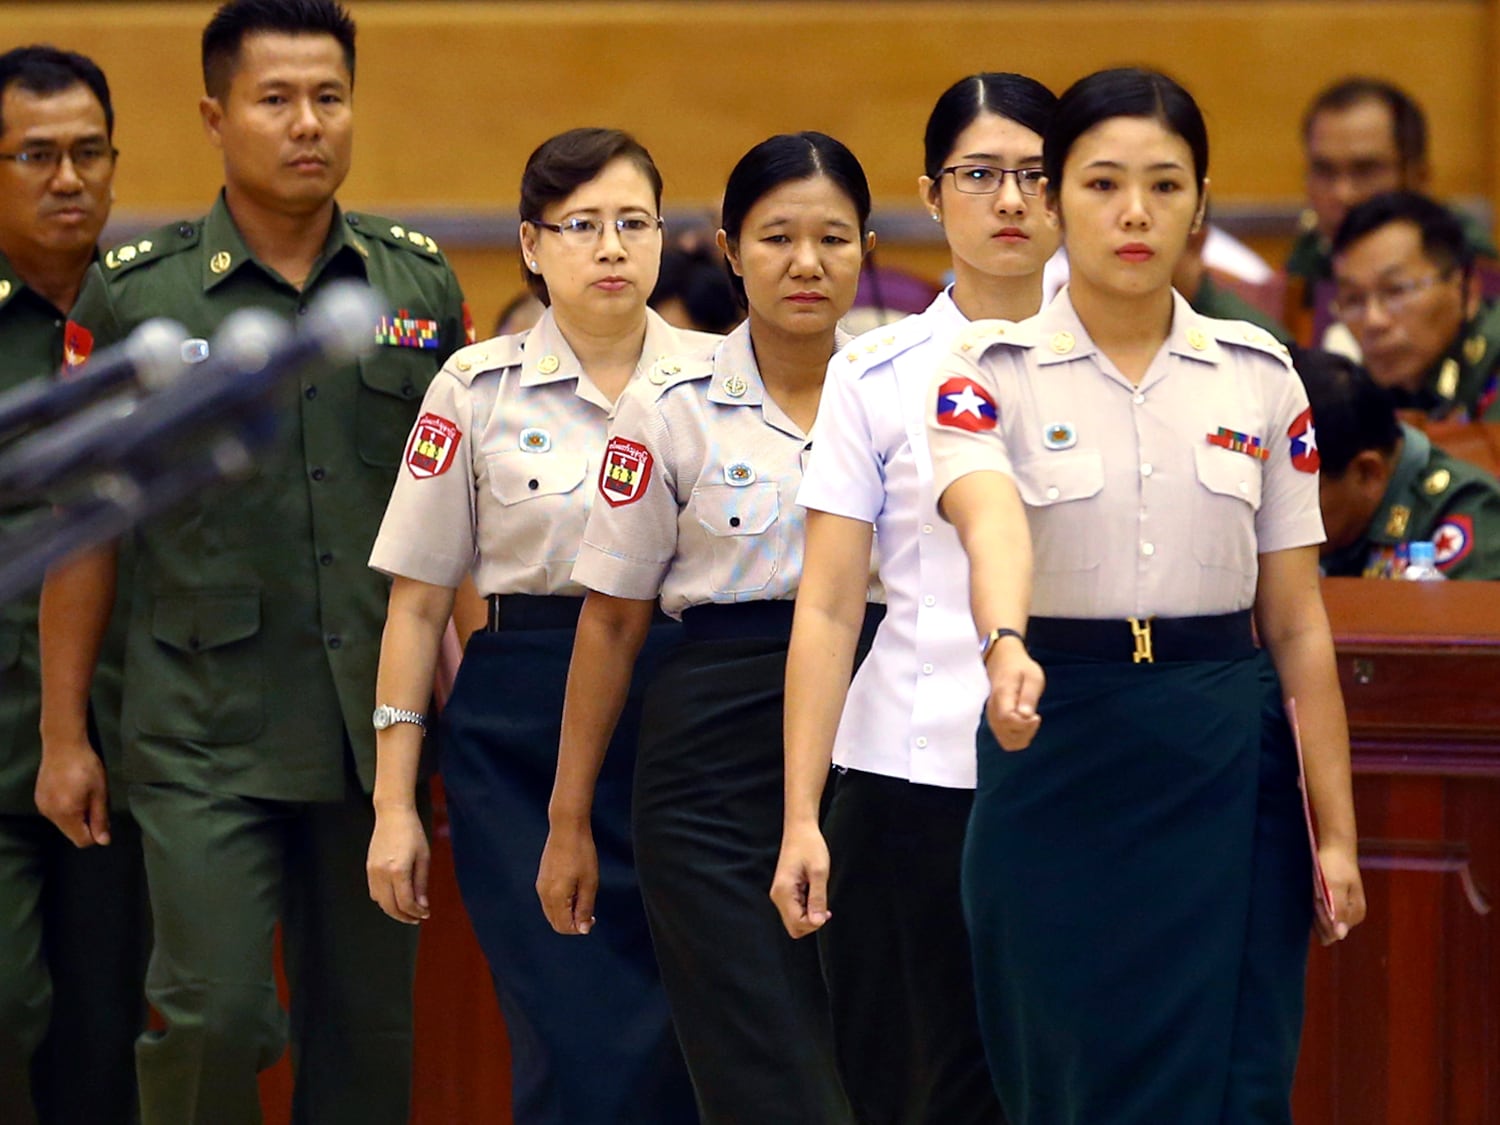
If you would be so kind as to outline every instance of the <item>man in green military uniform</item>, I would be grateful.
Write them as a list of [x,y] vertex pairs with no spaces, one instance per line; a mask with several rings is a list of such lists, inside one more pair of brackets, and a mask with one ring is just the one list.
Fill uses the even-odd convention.
[[1203,251],[1208,238],[1209,228],[1208,217],[1205,213],[1205,221],[1190,235],[1187,246],[1173,273],[1173,286],[1188,299],[1194,310],[1204,315],[1218,319],[1247,321],[1264,329],[1286,346],[1293,343],[1290,333],[1278,322],[1235,292],[1214,279],[1204,260]]
[[[1352,77],[1341,80],[1318,94],[1303,117],[1302,130],[1306,164],[1305,177],[1309,207],[1304,216],[1303,231],[1293,245],[1284,268],[1289,281],[1284,319],[1302,344],[1320,344],[1334,319],[1331,304],[1333,293],[1332,242],[1349,209],[1380,193],[1402,190],[1425,191],[1429,175],[1427,121],[1419,104],[1402,89],[1380,78]],[[1497,253],[1486,231],[1470,216],[1455,212],[1474,259],[1494,259]]]
[[1357,340],[1363,361],[1376,383],[1390,390],[1398,408],[1418,409],[1437,419],[1500,419],[1497,386],[1500,382],[1500,308],[1481,299],[1474,273],[1474,259],[1461,227],[1450,211],[1429,198],[1410,192],[1391,192],[1370,199],[1351,209],[1334,240],[1335,311]]
[[[146,1022],[142,984],[149,933],[138,829],[127,813],[116,809],[106,847],[77,851],[38,812],[33,795],[40,758],[40,674],[35,597],[0,606],[0,1116],[7,1122],[123,1124],[135,1120],[134,1041]],[[105,76],[89,58],[54,48],[31,46],[0,54],[0,385],[0,390],[56,374],[64,362],[64,325],[97,252],[96,241],[108,217],[115,160],[112,104]],[[112,765],[118,754],[117,654],[96,681],[96,725]],[[45,506],[13,504],[0,508],[0,537],[22,536]],[[101,807],[96,815],[103,830],[109,813]]]
[[[416,931],[391,920],[368,901],[363,865],[372,828],[374,683],[388,584],[365,565],[422,394],[447,355],[465,341],[467,317],[457,282],[432,239],[386,220],[341,211],[334,198],[351,158],[355,26],[335,0],[229,0],[203,32],[203,126],[223,157],[225,189],[205,219],[168,226],[108,252],[91,274],[74,315],[81,350],[113,343],[151,316],[166,315],[186,325],[194,358],[228,313],[263,306],[293,321],[326,285],[344,279],[366,280],[386,298],[388,314],[369,327],[379,345],[375,357],[280,387],[280,439],[250,480],[199,498],[137,529],[123,723],[131,808],[141,824],[157,934],[146,989],[166,1028],[141,1037],[138,1062],[144,1125],[234,1125],[259,1121],[256,1074],[279,1057],[288,1031],[272,975],[272,933],[279,916],[292,999],[289,1029],[296,1080],[293,1121],[329,1125],[408,1121]],[[75,716],[111,591],[105,551],[49,575],[41,602],[47,708]],[[81,778],[79,742],[61,736],[44,740],[47,767]],[[88,831],[76,816],[65,829]]]
[[1405,564],[1406,545],[1414,541],[1432,541],[1439,569],[1450,578],[1500,580],[1500,480],[1434,447],[1423,433],[1398,421],[1390,398],[1357,363],[1328,352],[1305,351],[1296,355],[1296,367],[1306,386],[1315,424],[1315,438],[1321,463],[1320,500],[1328,539],[1321,549],[1324,573],[1334,576],[1399,577]]

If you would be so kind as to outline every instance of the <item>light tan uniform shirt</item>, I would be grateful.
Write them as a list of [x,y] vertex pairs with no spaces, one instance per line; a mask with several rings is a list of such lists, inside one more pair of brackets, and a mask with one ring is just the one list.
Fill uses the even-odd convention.
[[808,436],[767,394],[756,364],[746,322],[723,340],[711,360],[675,359],[658,367],[645,382],[632,385],[622,397],[597,488],[601,498],[590,514],[573,579],[586,587],[615,596],[643,600],[660,596],[663,610],[674,618],[693,605],[795,598],[802,567],[805,512],[795,504],[809,443]]
[[[457,351],[433,380],[414,429],[370,559],[376,571],[454,588],[471,569],[480,594],[581,595],[585,592],[570,576],[595,491],[607,430],[616,408],[584,371],[549,312],[529,332],[491,339]],[[664,356],[681,355],[685,362],[709,355],[721,337],[675,329],[648,309],[644,345],[632,386]]]
[[1035,555],[1032,614],[1084,618],[1173,617],[1233,612],[1253,605],[1260,554],[1318,543],[1324,538],[1319,508],[1316,441],[1306,395],[1282,347],[1258,326],[1203,317],[1175,293],[1171,333],[1137,387],[1090,341],[1064,289],[1039,315],[1019,323],[983,321],[959,336],[956,348],[934,377],[928,410],[936,493],[970,472],[995,469],[1013,478],[1025,504]]

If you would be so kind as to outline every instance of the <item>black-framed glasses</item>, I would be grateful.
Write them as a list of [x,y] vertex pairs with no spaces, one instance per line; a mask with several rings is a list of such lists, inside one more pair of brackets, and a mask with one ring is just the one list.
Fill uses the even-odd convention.
[[1388,316],[1401,315],[1421,293],[1452,278],[1457,271],[1450,270],[1424,277],[1384,283],[1367,293],[1351,290],[1337,292],[1331,302],[1332,311],[1344,323],[1357,323],[1367,319],[1371,305],[1376,305]]
[[560,223],[551,223],[536,219],[526,220],[532,225],[558,234],[566,243],[579,246],[590,246],[602,240],[606,228],[612,226],[622,242],[638,242],[653,237],[664,229],[664,219],[653,216],[630,215],[608,220],[580,217],[569,218]]
[[16,153],[0,153],[0,160],[12,162],[22,169],[38,174],[54,175],[59,168],[65,155],[78,175],[87,175],[107,170],[119,154],[117,149],[107,143],[94,141],[82,141],[66,149],[54,146],[38,146],[26,148]]
[[1010,169],[978,164],[961,164],[943,168],[939,175],[952,174],[955,186],[961,193],[981,195],[994,194],[1001,189],[1006,176],[1014,176],[1019,191],[1026,196],[1039,195],[1045,175],[1042,169],[1037,167]]

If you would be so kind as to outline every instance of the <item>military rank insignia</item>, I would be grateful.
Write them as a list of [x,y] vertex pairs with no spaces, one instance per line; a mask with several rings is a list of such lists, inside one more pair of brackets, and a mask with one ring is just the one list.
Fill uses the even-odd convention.
[[410,316],[409,310],[401,309],[393,316],[383,316],[377,323],[375,330],[376,343],[381,345],[425,349],[435,349],[440,346],[439,327],[436,320]]
[[1220,426],[1215,433],[1207,434],[1207,440],[1209,444],[1235,452],[1245,454],[1255,459],[1263,461],[1269,458],[1269,450],[1259,437],[1236,431]]
[[462,434],[454,423],[436,414],[424,413],[414,427],[406,450],[405,463],[415,479],[426,479],[440,476],[452,466]]
[[945,380],[939,387],[936,406],[938,423],[943,426],[973,432],[981,432],[994,429],[997,423],[997,410],[994,402],[985,390],[972,380],[960,376]]
[[1287,431],[1290,457],[1293,467],[1299,471],[1316,474],[1320,466],[1320,458],[1317,445],[1315,427],[1310,408],[1305,408],[1294,420]]
[[600,495],[614,508],[635,502],[644,494],[649,483],[653,462],[650,451],[644,445],[616,435],[610,439],[606,448],[599,481]]
[[75,374],[88,359],[93,349],[94,341],[92,333],[86,328],[69,319],[65,325],[63,351],[63,376]]

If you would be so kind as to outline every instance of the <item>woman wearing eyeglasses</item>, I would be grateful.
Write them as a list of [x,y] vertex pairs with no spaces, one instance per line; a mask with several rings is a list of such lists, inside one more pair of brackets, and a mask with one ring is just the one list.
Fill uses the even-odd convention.
[[[797,501],[808,509],[806,559],[787,667],[786,811],[780,860],[771,892],[788,932],[798,938],[820,929],[841,1071],[859,1120],[865,1123],[991,1123],[1003,1121],[980,1041],[959,888],[960,854],[975,782],[974,723],[987,689],[966,597],[968,566],[956,533],[937,516],[925,427],[930,376],[972,318],[1025,319],[1041,305],[1043,267],[1058,245],[1059,233],[1039,198],[1043,135],[1057,98],[1040,83],[1021,75],[986,73],[962,78],[939,98],[927,123],[921,199],[951,246],[955,281],[925,312],[863,336],[830,366],[813,452]],[[888,612],[851,686],[849,679],[863,606],[858,584],[877,534]],[[818,817],[831,762],[839,767],[824,831]]]
[[[595,785],[633,661],[656,605],[684,623],[685,642],[666,658],[647,692],[636,784],[634,827],[641,883],[662,973],[705,1123],[712,1125],[840,1125],[852,1119],[834,1066],[827,1006],[815,946],[790,940],[765,896],[775,861],[781,819],[783,686],[787,640],[801,566],[802,518],[794,500],[840,319],[853,304],[863,257],[874,241],[866,231],[871,195],[862,169],[848,148],[820,132],[771,137],[745,155],[728,178],[719,240],[749,315],[707,362],[673,359],[627,393],[614,423],[575,578],[588,588],[570,673],[549,838],[537,882],[544,911],[558,932],[607,938],[612,921],[594,905],[597,867],[589,820]],[[870,572],[868,555],[855,580],[864,599]]]
[[[420,719],[426,711],[439,642],[459,583],[469,574],[488,601],[489,628],[473,633],[443,717],[443,770],[456,868],[464,901],[491,968],[511,1041],[513,1118],[520,1125],[696,1122],[692,1096],[659,980],[635,878],[628,815],[641,677],[619,681],[620,718],[598,789],[595,824],[599,861],[598,914],[609,923],[596,942],[560,942],[535,910],[526,908],[544,841],[567,671],[583,590],[571,577],[604,452],[607,427],[626,388],[667,354],[692,359],[707,355],[719,337],[673,329],[646,307],[661,255],[661,179],[647,151],[616,129],[577,129],[552,138],[531,154],[522,177],[520,238],[525,281],[548,309],[531,331],[492,339],[456,352],[430,386],[370,561],[394,579],[378,677],[376,823],[367,862],[371,897],[393,918],[413,924],[427,918],[428,841],[413,799],[422,746]],[[676,627],[648,618],[643,625],[642,673],[675,638]]]
[[1318,579],[1318,449],[1307,397],[1282,347],[1259,327],[1200,316],[1172,288],[1172,273],[1206,205],[1208,136],[1200,110],[1182,86],[1155,72],[1121,68],[1085,77],[1061,96],[1044,141],[1047,202],[1062,224],[1072,266],[1070,284],[1035,317],[1017,324],[994,321],[968,329],[933,377],[927,410],[935,489],[969,556],[972,615],[983,633],[990,693],[978,736],[978,785],[965,843],[962,881],[985,1047],[1011,1125],[1159,1125],[1163,1123],[1288,1123],[1316,889],[1298,785],[1298,756],[1284,721],[1267,737],[1259,639],[1297,709],[1331,910],[1318,906],[1317,931],[1327,941],[1345,937],[1366,912],[1357,861],[1347,728]]

